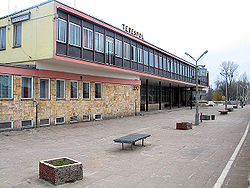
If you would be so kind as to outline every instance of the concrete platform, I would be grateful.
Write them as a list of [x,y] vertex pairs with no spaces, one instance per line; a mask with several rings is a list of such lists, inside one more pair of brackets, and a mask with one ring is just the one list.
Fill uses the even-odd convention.
[[[250,106],[238,109],[226,116],[220,115],[217,111],[223,109],[223,106],[218,107],[202,107],[200,111],[206,114],[215,114],[217,118],[213,121],[205,121],[199,126],[194,126],[193,129],[188,131],[175,129],[176,122],[188,121],[194,123],[195,109],[183,108],[146,113],[141,116],[128,117],[120,119],[115,119],[102,121],[90,122],[43,128],[0,133],[0,187],[19,187],[17,188],[50,187],[52,185],[38,178],[38,163],[41,160],[66,156],[83,163],[83,180],[73,183],[61,185],[60,187],[106,187],[110,188],[125,187],[136,187],[140,188],[151,187],[183,187],[187,188],[198,187],[211,188],[217,180],[227,163],[239,142],[250,120]],[[226,178],[222,187],[247,187],[248,175],[248,171],[250,171],[250,139],[248,133],[247,137]],[[147,140],[145,147],[137,146],[131,151],[129,147],[123,151],[119,144],[114,144],[113,139],[135,132],[140,133],[147,133],[152,135]]]

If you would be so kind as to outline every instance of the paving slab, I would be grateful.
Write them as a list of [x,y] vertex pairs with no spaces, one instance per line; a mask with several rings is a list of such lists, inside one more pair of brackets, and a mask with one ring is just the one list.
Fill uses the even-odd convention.
[[[218,110],[224,109],[222,105],[213,107],[201,107],[200,111],[204,114],[216,114],[216,120],[203,121],[199,126],[195,126],[190,130],[176,130],[175,127],[176,122],[186,121],[194,123],[195,109],[183,108],[175,108],[171,110],[166,110],[144,113],[140,116],[124,117],[126,118],[81,123],[66,125],[0,133],[0,187],[16,187],[20,188],[33,187],[51,187],[52,185],[38,178],[38,165],[40,160],[67,156],[83,163],[83,180],[62,185],[60,187],[143,187],[213,187],[239,142],[250,120],[250,107],[248,106],[242,109],[236,109],[227,115],[220,115]],[[250,142],[249,133],[241,149],[226,178],[222,187],[247,187],[248,170],[250,172]],[[139,143],[134,146],[132,152],[129,146],[122,150],[120,144],[114,143],[112,140],[133,133],[151,134],[151,137],[147,138],[144,147]]]

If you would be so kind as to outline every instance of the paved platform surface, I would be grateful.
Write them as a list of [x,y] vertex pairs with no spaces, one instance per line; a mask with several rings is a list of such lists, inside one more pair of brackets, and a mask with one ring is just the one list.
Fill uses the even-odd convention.
[[[216,120],[205,121],[199,126],[195,126],[190,130],[175,130],[175,122],[187,121],[194,122],[195,109],[184,108],[143,113],[143,116],[125,117],[125,118],[50,127],[20,131],[6,132],[0,133],[0,187],[26,188],[43,187],[51,187],[52,185],[38,178],[38,164],[40,160],[67,156],[83,163],[83,168],[84,176],[83,180],[72,183],[65,184],[57,187],[83,187],[96,188],[105,187],[109,188],[136,187],[141,188],[150,187],[161,187],[210,188],[214,185],[234,151],[240,140],[250,120],[250,107],[248,106],[242,109],[237,109],[227,115],[220,115],[218,111],[224,107],[220,106],[218,107],[202,107],[200,111],[204,114],[216,114]],[[248,171],[250,171],[250,139],[248,134],[222,186],[223,187],[243,188],[247,187]],[[128,145],[125,150],[121,150],[120,144],[113,142],[113,139],[136,132],[141,133],[152,134],[145,143],[144,148],[139,144],[131,151]]]

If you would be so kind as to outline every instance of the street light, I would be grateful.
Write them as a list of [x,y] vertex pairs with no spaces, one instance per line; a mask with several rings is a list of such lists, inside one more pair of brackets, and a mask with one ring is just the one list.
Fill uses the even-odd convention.
[[227,97],[228,99],[227,94],[227,87],[228,89],[227,82],[227,76],[228,78],[227,71],[225,74],[221,73],[220,73],[224,78],[225,76],[226,82],[226,94],[225,99],[226,97],[225,104],[225,110],[227,110]]
[[195,64],[196,68],[196,106],[195,121],[195,125],[199,125],[199,104],[198,97],[199,99],[198,84],[198,68],[197,63],[201,58],[201,57],[207,53],[208,51],[207,49],[196,61],[191,55],[186,52],[185,51],[185,55],[189,56],[189,57],[195,61],[196,65]]

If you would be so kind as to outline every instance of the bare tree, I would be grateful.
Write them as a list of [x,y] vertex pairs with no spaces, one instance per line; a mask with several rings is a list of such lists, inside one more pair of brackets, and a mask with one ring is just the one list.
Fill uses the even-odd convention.
[[226,83],[227,86],[228,84],[228,98],[232,97],[231,96],[231,92],[230,91],[232,83],[237,74],[237,69],[239,65],[236,63],[232,61],[225,61],[223,62],[222,62],[220,66],[221,70],[220,74],[226,78],[227,85]]

